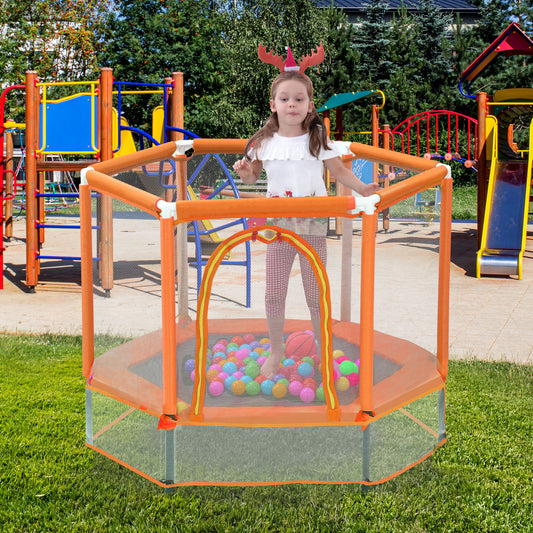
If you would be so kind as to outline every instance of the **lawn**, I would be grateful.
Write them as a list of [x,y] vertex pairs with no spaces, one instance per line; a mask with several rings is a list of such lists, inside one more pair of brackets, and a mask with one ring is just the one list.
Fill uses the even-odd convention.
[[[81,373],[81,341],[80,337],[5,335],[0,337],[0,532],[39,531],[291,531],[429,531],[486,532],[533,531],[533,449],[533,366],[468,361],[451,363],[447,389],[447,422],[448,442],[431,458],[395,479],[364,494],[357,485],[323,486],[296,485],[273,487],[183,487],[170,494],[84,446],[84,385]],[[233,453],[221,444],[221,453]]]

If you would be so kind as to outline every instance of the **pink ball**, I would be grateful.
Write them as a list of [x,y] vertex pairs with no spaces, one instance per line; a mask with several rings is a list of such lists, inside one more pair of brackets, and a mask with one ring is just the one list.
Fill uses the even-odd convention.
[[263,356],[261,356],[257,359],[257,363],[262,366],[266,360],[267,358]]
[[228,376],[229,378],[229,374],[226,372],[223,371],[219,373],[219,377],[223,379],[224,381]]
[[194,383],[195,377],[195,370],[193,370],[190,374],[191,381],[193,381]]
[[356,386],[359,382],[360,378],[358,373],[354,372],[346,376],[350,384],[350,386]]
[[232,374],[232,375],[237,378],[237,380],[241,379],[244,375],[242,372],[238,371],[237,371]]
[[209,393],[213,396],[217,396],[221,395],[224,391],[224,384],[218,381],[214,381],[209,384]]
[[351,360],[346,356],[344,355],[337,358],[336,361],[339,365],[344,361]]
[[241,348],[235,352],[235,357],[240,360],[244,360],[249,355],[250,351],[250,349],[248,348]]
[[303,388],[303,384],[299,381],[292,381],[289,385],[289,393],[294,396],[299,396]]
[[306,387],[305,387],[301,390],[300,394],[300,398],[303,402],[308,403],[313,401],[315,397],[315,392],[312,388]]
[[222,370],[222,368],[219,364],[215,363],[210,366],[210,369],[213,369],[218,371],[219,372],[223,371]]
[[218,351],[225,353],[226,351],[226,345],[223,344],[219,342],[213,346],[212,351],[213,353],[220,352]]
[[229,343],[229,341],[225,339],[221,339],[216,342],[219,344],[223,344],[221,345],[227,346]]

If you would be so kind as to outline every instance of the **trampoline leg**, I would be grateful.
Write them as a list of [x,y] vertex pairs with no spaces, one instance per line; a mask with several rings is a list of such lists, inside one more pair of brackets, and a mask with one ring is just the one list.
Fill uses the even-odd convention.
[[92,390],[86,389],[85,393],[86,415],[86,443],[92,445],[93,445],[93,427],[92,404]]
[[[175,479],[175,447],[174,430],[165,430],[165,481],[168,485],[174,483]],[[175,490],[172,488],[167,488],[164,492],[170,493]]]
[[[370,438],[370,429],[371,425],[369,423],[363,432],[363,441],[362,462],[362,466],[363,482],[370,482],[370,445],[371,447]],[[362,495],[366,495],[369,489],[369,485],[363,484],[361,488]]]
[[439,392],[439,422],[438,443],[446,439],[446,434],[445,411],[445,388],[443,387]]

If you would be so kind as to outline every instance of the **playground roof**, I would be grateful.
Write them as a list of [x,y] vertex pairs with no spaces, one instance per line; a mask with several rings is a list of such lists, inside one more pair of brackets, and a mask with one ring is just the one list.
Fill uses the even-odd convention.
[[533,56],[533,42],[521,29],[517,23],[511,23],[462,73],[460,84],[460,90],[464,81],[467,81],[469,85],[495,60],[500,56],[509,57],[507,56],[520,55]]
[[367,90],[365,91],[355,92],[335,94],[329,98],[325,104],[324,104],[317,110],[319,113],[339,107],[355,101],[359,99],[363,98],[373,93],[377,92],[377,90]]
[[[477,8],[465,0],[434,0],[434,2],[441,11],[448,12],[455,12],[477,14],[478,10]],[[335,7],[342,9],[348,13],[359,13],[363,14],[367,8],[368,0],[332,0]],[[386,11],[392,11],[396,12],[402,5],[410,12],[420,10],[420,0],[385,0],[381,3],[385,5]],[[331,0],[315,0],[315,3],[320,7],[325,8],[331,6]]]

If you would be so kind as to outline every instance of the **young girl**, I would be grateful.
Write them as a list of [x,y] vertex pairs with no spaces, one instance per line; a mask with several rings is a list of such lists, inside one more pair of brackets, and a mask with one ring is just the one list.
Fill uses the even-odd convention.
[[[272,85],[270,106],[272,114],[262,128],[251,137],[246,146],[244,158],[236,162],[233,167],[245,184],[255,183],[264,167],[267,175],[267,197],[326,196],[327,192],[323,178],[324,165],[336,180],[364,196],[369,196],[379,190],[376,183],[365,184],[343,165],[333,143],[328,139],[326,130],[313,104],[313,87],[310,79],[300,72],[286,71],[277,76]],[[266,313],[272,352],[261,368],[261,374],[270,379],[276,374],[283,355],[282,335],[285,316],[285,305],[290,271],[297,252],[291,244],[275,241],[267,245],[266,262]],[[308,218],[284,218],[269,222],[299,234],[316,250],[325,266],[326,262],[326,246],[327,220]],[[306,299],[310,312],[313,329],[319,341],[320,323],[319,292],[312,269],[307,260],[300,254],[300,266]]]

